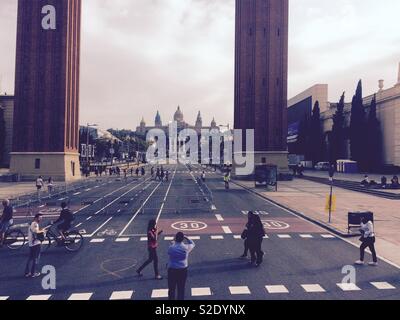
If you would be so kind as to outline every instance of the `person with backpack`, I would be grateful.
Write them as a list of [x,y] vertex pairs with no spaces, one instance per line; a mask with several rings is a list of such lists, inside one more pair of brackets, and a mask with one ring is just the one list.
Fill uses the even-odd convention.
[[250,225],[251,225],[254,214],[251,210],[248,214],[248,221],[243,232],[242,233],[241,237],[244,241],[244,252],[242,256],[239,258],[246,259],[248,256],[249,250],[248,231]]
[[149,258],[143,264],[136,272],[138,276],[139,277],[143,277],[142,271],[150,264],[153,262],[155,275],[155,279],[157,280],[161,280],[164,278],[159,274],[158,261],[157,249],[158,247],[158,237],[164,232],[162,231],[158,231],[157,224],[156,220],[150,220],[148,224],[147,233]]
[[41,244],[44,239],[45,230],[40,229],[39,224],[42,218],[42,214],[37,214],[32,222],[29,227],[28,232],[29,255],[25,270],[25,278],[38,278],[41,274],[40,272],[36,272],[36,268],[39,262],[41,249]]
[[65,240],[65,233],[69,231],[72,227],[72,223],[75,219],[73,214],[68,207],[66,202],[62,202],[61,207],[61,212],[59,218],[52,224],[57,225],[58,234],[59,233],[63,240]]
[[369,219],[364,217],[361,223],[361,227],[360,231],[362,235],[360,239],[361,243],[360,250],[360,260],[356,261],[355,265],[364,265],[365,249],[369,248],[373,257],[373,261],[368,264],[371,266],[377,266],[378,264],[377,253],[376,255],[375,244],[376,240],[374,230],[374,226],[373,222]]
[[264,238],[266,234],[260,216],[254,215],[251,219],[248,228],[248,234],[247,238],[248,240],[248,244],[251,256],[251,260],[250,265],[258,267],[262,264],[263,260],[264,253],[262,250],[262,243]]

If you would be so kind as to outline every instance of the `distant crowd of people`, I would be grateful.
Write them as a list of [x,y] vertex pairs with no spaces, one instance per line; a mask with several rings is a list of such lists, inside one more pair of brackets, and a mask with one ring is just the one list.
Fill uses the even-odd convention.
[[153,167],[150,169],[151,177],[154,180],[163,182],[164,181],[168,182],[170,178],[170,173],[167,169],[166,171],[163,166],[155,168]]
[[382,176],[381,179],[380,184],[375,181],[370,179],[368,175],[365,175],[364,179],[361,181],[361,185],[365,187],[375,187],[385,189],[400,189],[399,177],[394,175],[390,182],[389,184],[387,179],[386,176]]

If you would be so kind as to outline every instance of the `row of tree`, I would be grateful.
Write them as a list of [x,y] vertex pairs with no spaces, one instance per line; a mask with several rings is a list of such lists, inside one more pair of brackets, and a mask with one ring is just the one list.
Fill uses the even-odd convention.
[[314,165],[319,162],[324,161],[328,161],[334,163],[338,160],[348,158],[347,146],[350,142],[350,154],[351,159],[358,162],[360,170],[365,171],[374,171],[379,169],[382,163],[382,138],[379,121],[377,117],[377,111],[376,96],[373,97],[368,114],[363,103],[362,92],[362,83],[360,79],[357,89],[352,101],[351,112],[350,125],[347,127],[345,109],[345,93],[343,93],[337,106],[333,119],[332,131],[325,134],[323,130],[319,102],[317,101],[314,106],[311,117],[306,116],[301,122],[299,128],[298,139],[294,148],[295,153],[304,155],[307,161],[312,161]]
[[6,135],[6,126],[5,121],[4,110],[1,106],[0,109],[0,168],[2,164],[4,164],[5,147]]

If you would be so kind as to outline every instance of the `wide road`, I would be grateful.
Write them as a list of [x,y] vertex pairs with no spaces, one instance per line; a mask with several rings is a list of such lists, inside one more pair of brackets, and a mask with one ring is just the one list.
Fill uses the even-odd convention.
[[[86,189],[65,196],[76,213],[74,225],[85,237],[83,248],[77,253],[67,253],[64,248],[51,248],[41,255],[40,267],[50,265],[56,268],[56,290],[46,290],[42,289],[42,278],[24,279],[23,274],[28,252],[26,247],[18,251],[0,249],[0,300],[23,300],[30,299],[43,300],[90,299],[94,300],[127,299],[142,300],[165,299],[167,295],[166,265],[168,247],[176,232],[183,231],[195,241],[196,247],[190,257],[190,268],[186,295],[188,299],[215,300],[247,299],[251,300],[294,299],[400,299],[399,268],[381,260],[378,267],[367,266],[354,268],[353,263],[358,257],[358,248],[323,229],[296,216],[292,213],[232,183],[230,190],[225,190],[221,175],[208,171],[206,184],[212,195],[196,181],[203,169],[199,166],[171,165],[165,167],[171,172],[169,182],[154,181],[148,174],[141,178],[118,181],[111,179],[101,181]],[[264,264],[258,268],[249,267],[247,260],[239,259],[243,252],[243,242],[240,237],[250,210],[260,214],[268,234],[262,246],[266,254]],[[147,258],[146,237],[146,227],[149,219],[156,219],[164,232],[159,245],[160,270],[165,280],[154,280],[152,265],[145,270],[143,279],[136,277],[135,269]],[[41,212],[47,215],[43,225],[57,215],[57,208],[64,198],[58,198],[34,208],[33,212]],[[354,271],[355,283],[351,284],[343,282],[343,269]],[[29,221],[26,217],[27,209],[18,209],[16,222],[21,223]]]

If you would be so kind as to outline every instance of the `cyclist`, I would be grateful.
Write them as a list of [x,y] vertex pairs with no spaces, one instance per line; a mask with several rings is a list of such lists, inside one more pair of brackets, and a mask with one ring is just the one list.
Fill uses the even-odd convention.
[[224,176],[225,187],[227,190],[231,187],[229,187],[230,179],[230,174],[228,171]]
[[71,225],[74,219],[74,215],[73,214],[69,209],[66,202],[63,202],[61,205],[62,210],[60,214],[60,217],[52,224],[58,224],[57,229],[59,233],[63,240],[65,240],[65,233],[71,229]]
[[13,209],[8,199],[7,199],[2,202],[3,208],[3,213],[0,219],[0,247],[2,247],[4,242],[5,236],[5,234],[9,228],[13,223]]

